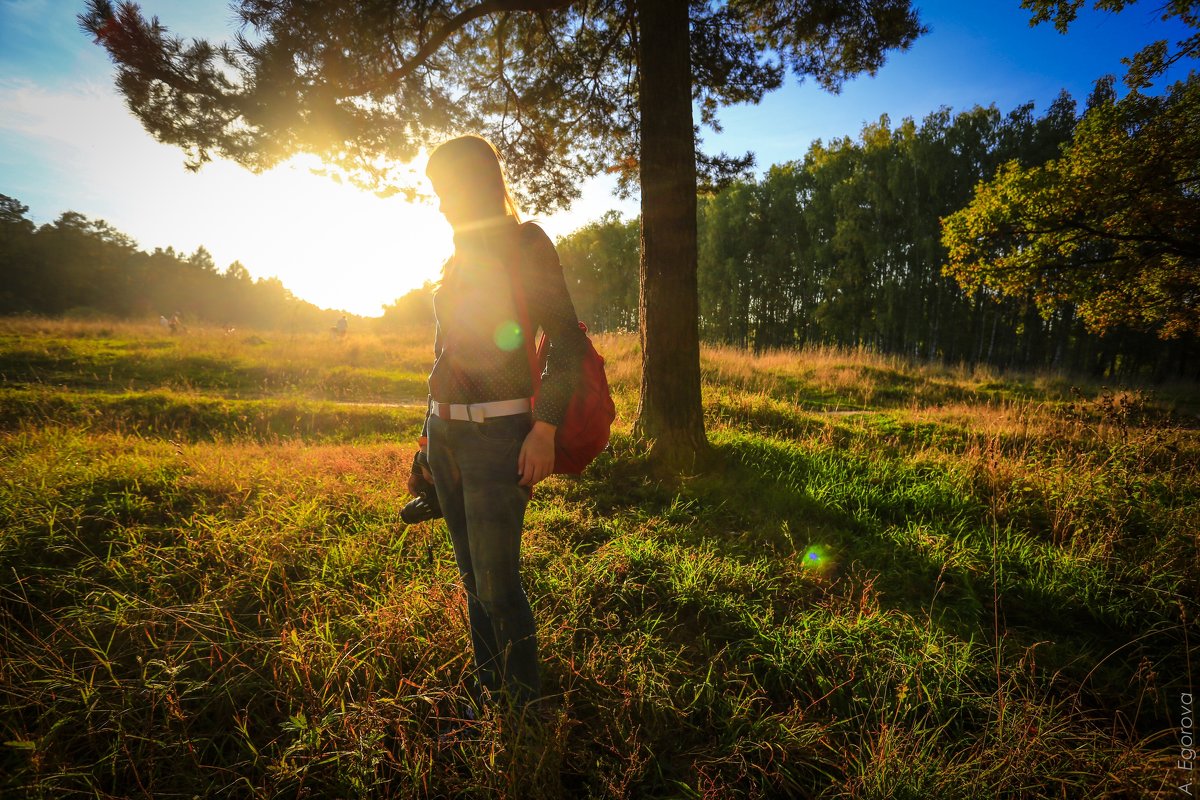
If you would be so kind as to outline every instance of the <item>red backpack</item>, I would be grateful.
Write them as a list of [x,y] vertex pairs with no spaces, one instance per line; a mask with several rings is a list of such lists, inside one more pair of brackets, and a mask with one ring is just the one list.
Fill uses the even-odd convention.
[[[556,428],[554,473],[579,474],[605,449],[609,440],[611,425],[616,416],[615,407],[604,370],[604,359],[595,349],[583,322],[578,322],[586,343],[579,381],[569,403],[562,423]],[[535,351],[532,341],[533,332],[524,296],[514,264],[510,263],[508,270],[530,367],[533,390],[533,404],[535,408],[542,373],[545,367],[547,354],[547,337],[544,332]]]

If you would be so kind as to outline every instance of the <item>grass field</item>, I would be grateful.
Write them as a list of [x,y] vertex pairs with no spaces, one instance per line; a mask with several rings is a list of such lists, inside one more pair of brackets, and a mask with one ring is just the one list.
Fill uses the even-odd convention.
[[639,365],[635,336],[598,336],[621,414],[611,447],[581,479],[553,478],[538,488],[526,520],[525,579],[539,627],[546,690],[559,696],[560,709],[547,720],[482,719],[475,735],[448,746],[438,735],[460,699],[469,650],[464,606],[445,529],[437,522],[407,527],[399,520],[431,355],[429,334],[322,336],[194,330],[176,338],[136,324],[0,321],[0,795],[7,797],[828,797],[833,798],[1176,797],[1192,773],[1179,769],[1200,649],[1200,394],[1195,386],[1105,388],[1067,377],[915,365],[863,352],[817,350],[762,355],[711,347],[703,352],[704,402],[717,462],[706,474],[666,480],[648,470],[644,445],[631,439]]

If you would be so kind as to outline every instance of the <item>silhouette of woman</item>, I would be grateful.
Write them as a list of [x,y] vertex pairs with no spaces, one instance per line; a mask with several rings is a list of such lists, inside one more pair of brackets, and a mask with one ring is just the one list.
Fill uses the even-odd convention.
[[[454,230],[455,252],[446,264],[434,300],[436,322],[435,361],[429,380],[430,402],[423,439],[438,499],[448,527],[467,599],[474,658],[473,697],[484,706],[501,698],[521,708],[542,696],[535,620],[519,574],[520,546],[525,510],[534,486],[554,470],[554,436],[577,382],[586,345],[553,244],[537,224],[521,223],[494,147],[479,136],[465,136],[445,142],[431,154],[426,172],[440,201],[440,209]],[[533,384],[525,341],[540,326],[550,340],[549,354],[534,408],[532,401]],[[515,294],[523,297],[531,329],[522,331]]]

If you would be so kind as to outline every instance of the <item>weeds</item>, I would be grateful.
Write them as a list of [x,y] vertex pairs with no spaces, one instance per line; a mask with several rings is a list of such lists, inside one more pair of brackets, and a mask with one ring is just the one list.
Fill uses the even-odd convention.
[[791,797],[1164,796],[1172,789],[1173,705],[1198,654],[1185,634],[1200,594],[1200,436],[1154,394],[1072,386],[1063,378],[916,366],[862,352],[747,353],[706,349],[704,407],[718,465],[708,474],[670,482],[653,477],[628,429],[638,393],[635,337],[600,337],[622,414],[611,448],[580,478],[552,478],[535,493],[522,550],[553,712],[540,718],[491,712],[449,743],[443,733],[460,722],[469,652],[464,604],[444,526],[401,524],[403,482],[422,408],[371,404],[426,367],[428,343],[366,336],[350,343],[200,332],[170,339],[149,328],[24,321],[0,328],[0,363],[9,381],[0,397],[0,793],[33,797]]

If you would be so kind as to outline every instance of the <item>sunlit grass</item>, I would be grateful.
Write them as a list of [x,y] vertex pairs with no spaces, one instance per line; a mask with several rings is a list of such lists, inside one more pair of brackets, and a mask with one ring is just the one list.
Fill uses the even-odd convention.
[[123,323],[89,323],[23,319],[0,322],[0,374],[8,386],[142,391],[152,389],[215,394],[232,397],[295,397],[365,402],[423,402],[427,391],[425,381],[433,354],[429,332],[374,333],[354,332],[344,338],[323,334],[195,328],[173,335],[156,326]]
[[[0,365],[21,378],[0,394],[0,794],[19,796],[186,797],[801,797],[1156,796],[1174,787],[1178,704],[1200,652],[1188,632],[1200,598],[1200,435],[1176,403],[1131,387],[1117,392],[1058,375],[1028,376],[910,364],[860,351],[750,354],[726,348],[704,348],[705,414],[717,461],[708,473],[670,481],[654,476],[629,431],[637,400],[639,357],[635,336],[597,336],[621,412],[612,446],[581,479],[554,477],[536,491],[524,540],[525,578],[537,618],[546,686],[560,705],[546,720],[486,716],[472,737],[449,746],[438,738],[463,698],[469,648],[463,598],[443,525],[406,526],[398,518],[421,412],[394,384],[429,369],[428,333],[326,337],[194,330],[174,338],[151,327],[24,321],[0,329]],[[339,395],[328,381],[345,367],[394,382],[354,384]],[[264,369],[289,378],[250,389]]]

